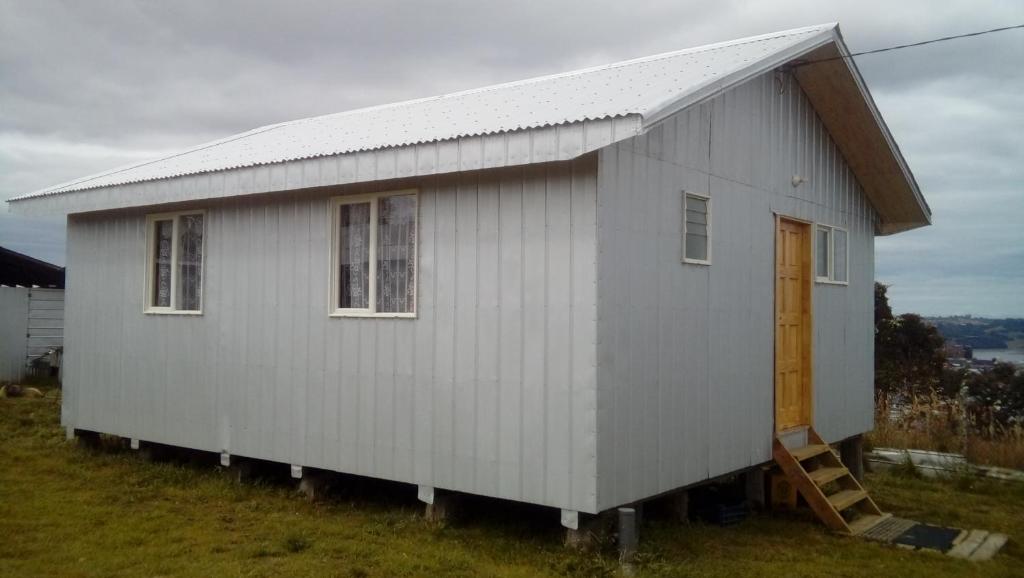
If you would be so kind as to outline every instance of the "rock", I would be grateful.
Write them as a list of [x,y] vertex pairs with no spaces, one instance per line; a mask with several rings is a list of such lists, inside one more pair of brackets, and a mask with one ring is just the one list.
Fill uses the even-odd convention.
[[16,398],[23,396],[23,390],[21,386],[16,384],[8,384],[4,389],[4,397]]

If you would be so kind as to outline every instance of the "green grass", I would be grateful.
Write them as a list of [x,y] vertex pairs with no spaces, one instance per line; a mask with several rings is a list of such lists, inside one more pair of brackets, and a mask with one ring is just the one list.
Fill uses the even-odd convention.
[[[501,502],[487,502],[465,521],[439,526],[421,520],[413,489],[350,493],[346,498],[311,504],[285,484],[240,485],[221,469],[147,462],[133,452],[111,446],[96,452],[65,441],[58,423],[59,408],[52,399],[0,399],[0,576],[269,576],[292,575],[347,576],[471,576],[616,575],[618,568],[614,551],[608,546],[595,553],[563,549],[556,511],[523,509]],[[1024,557],[1018,541],[1024,538],[1024,487],[983,480],[969,484],[873,474],[867,483],[883,509],[924,521],[1005,532],[1012,537],[1009,546],[992,562],[977,564],[835,536],[804,519],[761,515],[731,529],[651,520],[642,528],[638,570],[640,576],[813,576],[825,574],[843,576],[925,575],[929,576],[1020,575]]]

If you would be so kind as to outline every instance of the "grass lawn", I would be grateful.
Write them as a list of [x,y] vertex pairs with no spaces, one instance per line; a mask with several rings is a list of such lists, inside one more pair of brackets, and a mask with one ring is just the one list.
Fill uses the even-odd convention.
[[[66,442],[58,421],[59,408],[51,393],[51,399],[0,399],[0,576],[317,576],[486,575],[490,576],[615,575],[618,571],[613,548],[586,554],[562,548],[557,512],[489,502],[461,522],[438,526],[423,522],[413,487],[399,486],[386,492],[360,491],[328,502],[310,503],[285,484],[241,485],[216,468],[146,462],[131,451],[113,449],[94,451]],[[878,474],[868,477],[869,488],[884,510],[923,521],[1004,532],[1012,540],[992,562],[972,563],[937,555],[912,552],[829,534],[821,527],[801,519],[759,515],[731,529],[651,520],[643,527],[638,576],[889,576],[1024,575],[1024,486],[980,480],[965,490],[957,481],[929,481]]]

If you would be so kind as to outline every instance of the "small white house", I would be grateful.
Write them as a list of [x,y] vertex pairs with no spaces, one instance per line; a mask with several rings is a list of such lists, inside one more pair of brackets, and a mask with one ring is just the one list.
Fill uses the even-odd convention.
[[771,461],[777,432],[808,425],[832,443],[873,428],[873,238],[927,225],[931,213],[848,53],[836,24],[769,34],[530,80],[267,126],[160,159],[80,179],[10,200],[15,213],[68,215],[66,368],[62,421],[68,428],[417,484],[426,498],[436,488],[560,507],[570,527],[579,512],[596,513]]

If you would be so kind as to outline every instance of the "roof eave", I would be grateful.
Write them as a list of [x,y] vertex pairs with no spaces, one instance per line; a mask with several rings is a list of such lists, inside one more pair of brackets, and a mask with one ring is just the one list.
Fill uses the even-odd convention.
[[886,140],[892,155],[899,165],[902,172],[915,197],[922,214],[923,220],[919,222],[901,223],[891,223],[895,227],[906,227],[897,230],[901,231],[931,225],[931,210],[921,191],[916,179],[884,119],[881,114],[843,38],[837,26],[835,32],[837,39],[837,48],[845,58],[841,59],[846,65],[873,115],[878,126]]
[[876,232],[880,236],[886,236],[909,231],[927,226],[931,224],[930,215],[926,222],[882,222],[880,223]]
[[[219,199],[382,181],[391,181],[452,173],[573,160],[611,144],[641,133],[641,118],[637,113],[542,127],[386,148],[212,171],[8,200],[11,213],[29,216],[92,213],[110,210],[167,207],[182,203],[206,202]],[[484,154],[485,141],[508,152],[493,158]],[[431,150],[416,162],[399,163],[398,156],[407,160],[418,151]],[[475,151],[479,154],[462,154],[466,151]]]
[[[879,234],[886,235],[931,225],[931,212],[914,176],[880,112],[837,27],[834,31],[834,40],[806,52],[807,63],[798,63],[793,68],[794,75],[847,159],[880,217]],[[844,132],[850,132],[848,119],[853,118],[851,111],[871,119],[868,131],[863,130],[867,125],[861,121],[858,138],[846,141]],[[837,105],[829,100],[841,100],[851,89],[855,90],[857,103],[848,102]],[[863,152],[875,154],[879,162],[871,165],[863,161]],[[858,111],[853,104],[860,104],[865,108]]]

